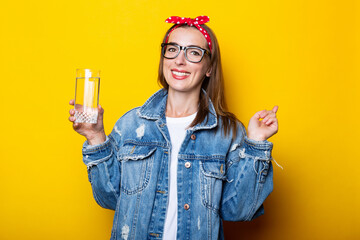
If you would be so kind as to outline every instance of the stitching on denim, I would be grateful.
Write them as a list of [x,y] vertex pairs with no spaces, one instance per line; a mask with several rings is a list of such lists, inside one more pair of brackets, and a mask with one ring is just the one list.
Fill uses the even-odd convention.
[[261,171],[260,170],[259,182],[263,183],[264,182],[265,182],[266,177],[268,173],[269,165],[268,163],[262,162],[261,162],[263,165],[263,167]]
[[266,148],[270,148],[272,147],[272,143],[267,141],[268,140],[264,140],[267,142],[263,143],[256,143],[256,144],[249,141],[250,140],[245,138],[244,141],[244,142],[250,146],[251,146],[258,150],[264,150]]
[[94,198],[97,203],[101,206],[105,208],[106,208],[106,206],[100,199],[96,192],[97,191],[93,191]]
[[138,218],[140,207],[139,207],[141,200],[141,195],[142,197],[141,193],[139,194],[137,194],[136,201],[136,205],[134,214],[132,224],[132,231],[130,237],[130,239],[136,239],[136,224],[138,220]]
[[120,199],[118,199],[115,212],[114,223],[112,231],[112,235],[114,236],[114,240],[118,239],[117,238],[116,232],[117,232],[118,217],[120,208]]
[[[188,160],[186,159],[195,160],[209,160],[207,161],[216,160],[225,160],[225,156],[221,155],[211,155],[207,156],[201,155],[195,155],[183,154],[179,154],[178,157],[179,159]],[[214,161],[212,162],[216,162],[218,161]]]
[[105,205],[97,194],[95,190],[94,189],[93,183],[91,183],[93,195],[96,202],[101,206],[105,208],[106,207],[106,203]]
[[118,148],[119,144],[116,139],[111,135],[113,134],[111,134],[107,137],[111,140],[109,141],[114,143],[111,145],[114,146],[115,150],[118,151],[119,151],[119,146]]
[[119,153],[118,156],[119,160],[122,161],[135,160],[135,161],[140,159],[144,159],[151,155],[152,154],[156,151],[156,148],[152,148],[148,153],[148,149],[145,154],[137,154],[135,151],[139,149],[135,148],[134,149],[135,145],[131,150],[131,152],[129,153]]
[[211,230],[210,232],[212,224],[211,223],[211,209],[208,209],[207,213],[209,217],[208,216],[208,220],[207,225],[209,226],[207,226],[209,230],[207,235],[208,235],[207,239],[211,239]]
[[[208,209],[212,211],[216,214],[219,214],[219,209],[216,208],[210,203],[205,199],[206,198],[202,196],[201,199],[202,197],[202,204]],[[203,188],[202,186],[202,191],[204,191]]]
[[249,212],[249,213],[246,218],[248,222],[249,221],[251,220],[253,215],[254,215],[256,210],[256,206],[258,203],[259,198],[260,196],[260,192],[262,191],[264,184],[265,183],[256,182],[256,186],[257,190],[255,195],[256,197],[253,202],[253,204],[250,211]]
[[152,142],[142,141],[140,142],[132,140],[125,140],[124,143],[124,145],[128,144],[132,144],[142,146],[152,146],[167,147],[167,144],[162,143],[158,142]]
[[116,200],[117,200],[118,196],[114,187],[112,183],[111,184],[110,175],[108,169],[108,167],[106,162],[104,162],[105,173],[108,180],[107,183],[108,186],[114,195]]

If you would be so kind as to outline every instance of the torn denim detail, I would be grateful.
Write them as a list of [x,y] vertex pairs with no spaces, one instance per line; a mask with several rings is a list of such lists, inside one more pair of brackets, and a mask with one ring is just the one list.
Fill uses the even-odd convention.
[[257,161],[264,161],[268,163],[272,160],[276,163],[276,165],[282,169],[283,171],[283,167],[276,162],[275,159],[274,159],[270,156],[270,152],[269,151],[265,151],[265,159],[259,158],[261,157],[255,156],[255,157],[251,155],[245,153],[245,148],[243,148],[239,150],[239,154],[240,158],[246,159],[244,158],[248,157],[254,159],[253,168],[256,174],[258,174],[258,173],[255,166]]
[[130,230],[128,225],[124,225],[122,228],[122,230],[121,235],[122,239],[127,240],[128,238],[129,232]]
[[118,135],[119,133],[120,138],[122,135],[120,131],[115,124],[114,130]]
[[137,138],[141,139],[144,135],[145,131],[145,124],[141,124],[136,130],[137,136]]
[[235,151],[239,146],[240,148],[240,144],[236,143],[235,145],[234,143],[231,147],[230,152],[231,152]]

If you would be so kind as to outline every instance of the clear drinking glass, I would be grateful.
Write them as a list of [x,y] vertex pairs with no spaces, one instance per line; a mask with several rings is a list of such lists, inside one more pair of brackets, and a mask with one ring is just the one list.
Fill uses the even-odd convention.
[[99,102],[100,73],[100,70],[90,69],[77,69],[76,73],[75,104],[74,104],[76,123],[97,123],[98,111],[97,107]]

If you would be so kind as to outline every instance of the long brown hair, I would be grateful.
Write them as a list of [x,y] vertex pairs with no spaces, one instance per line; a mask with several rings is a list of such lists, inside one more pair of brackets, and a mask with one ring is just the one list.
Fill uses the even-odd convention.
[[[227,107],[224,94],[224,82],[221,61],[219,45],[216,37],[214,33],[208,26],[204,25],[199,25],[208,32],[212,42],[212,49],[211,54],[210,65],[212,69],[210,77],[205,76],[201,88],[205,90],[207,95],[211,100],[215,109],[217,115],[218,121],[221,117],[221,126],[223,130],[224,135],[227,136],[231,130],[234,134],[234,138],[236,136],[237,122],[241,122],[237,119],[235,115],[227,110]],[[199,107],[198,112],[194,120],[190,126],[192,127],[199,123],[203,122],[207,116],[210,112],[208,99],[204,93],[200,91]],[[168,90],[169,86],[166,81],[163,71],[163,63],[164,59],[161,53],[160,58],[158,77],[158,81],[159,85]],[[166,38],[169,33],[176,25],[173,25],[166,33],[163,39],[163,44],[166,40]],[[184,25],[180,27],[191,27],[187,25]]]

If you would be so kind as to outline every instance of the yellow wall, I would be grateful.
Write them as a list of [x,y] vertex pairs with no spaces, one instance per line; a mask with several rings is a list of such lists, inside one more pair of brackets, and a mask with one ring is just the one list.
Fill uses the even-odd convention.
[[266,215],[250,223],[225,223],[227,239],[360,239],[360,195],[359,102],[359,89],[360,38],[359,2],[355,0],[252,1],[184,0],[180,1],[148,0],[8,1],[0,5],[0,68],[1,77],[0,98],[1,102],[0,183],[0,240],[25,239],[84,239],[88,240],[109,239],[113,213],[96,205],[87,178],[86,167],[82,162],[81,148],[84,138],[75,133],[68,121],[69,100],[75,96],[75,69],[83,66],[102,69],[100,101],[105,110],[105,127],[108,134],[117,119],[130,108],[141,105],[158,87],[156,81],[161,37],[170,25],[163,22],[170,15],[194,17],[205,14],[210,16],[209,26],[215,30],[220,43],[226,80],[227,99],[231,110],[245,123],[257,111],[279,105],[278,117],[280,124],[279,133],[270,139],[274,144],[273,156],[285,169],[274,167],[274,191],[265,203]]

